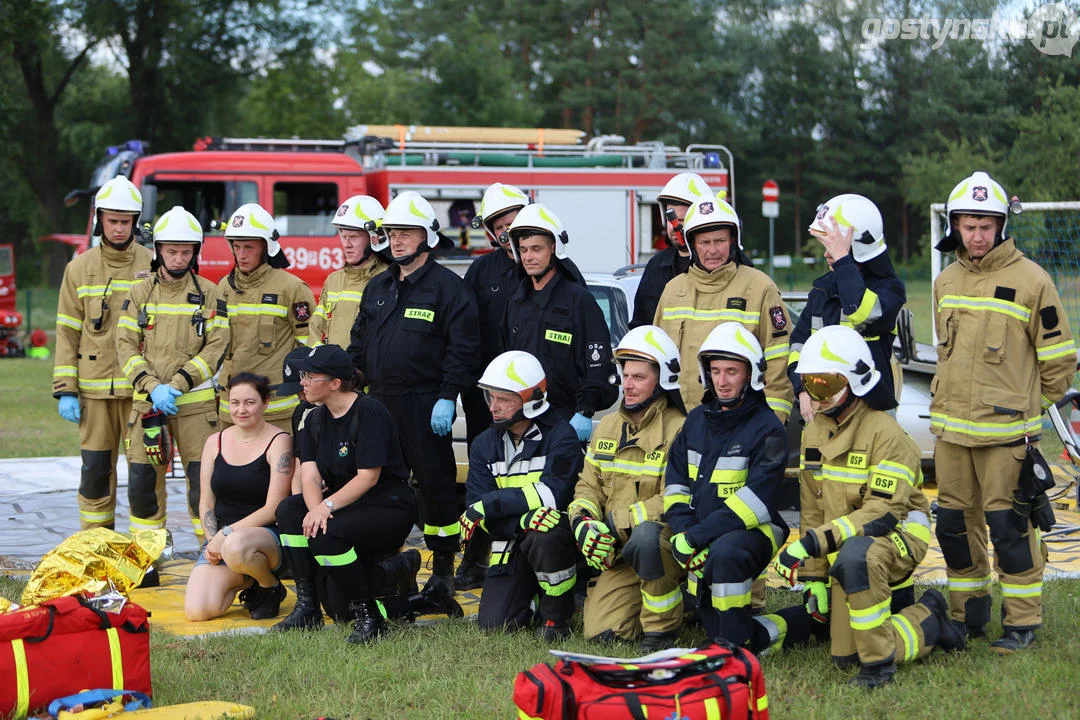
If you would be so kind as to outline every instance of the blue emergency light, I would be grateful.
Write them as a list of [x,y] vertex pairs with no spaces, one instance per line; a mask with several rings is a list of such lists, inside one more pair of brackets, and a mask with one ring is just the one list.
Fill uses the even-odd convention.
[[718,152],[708,152],[705,156],[705,168],[718,168],[722,167],[720,155]]

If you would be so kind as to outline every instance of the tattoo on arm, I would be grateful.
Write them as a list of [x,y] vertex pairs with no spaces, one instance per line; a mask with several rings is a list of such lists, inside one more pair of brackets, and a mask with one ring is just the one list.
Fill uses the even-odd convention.
[[291,475],[294,469],[293,454],[287,451],[280,456],[276,466],[276,471],[280,473],[287,473]]
[[215,513],[213,510],[209,510],[204,513],[202,520],[202,525],[205,539],[209,539],[216,535],[219,529],[218,526],[218,521]]

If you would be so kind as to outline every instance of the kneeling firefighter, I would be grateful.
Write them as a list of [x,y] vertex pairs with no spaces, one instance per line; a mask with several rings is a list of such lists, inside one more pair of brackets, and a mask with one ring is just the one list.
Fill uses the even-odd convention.
[[670,552],[671,527],[663,521],[663,477],[668,454],[686,416],[679,390],[680,358],[675,344],[662,329],[647,324],[627,332],[613,353],[622,375],[623,397],[618,412],[604,416],[591,440],[569,514],[579,548],[590,566],[601,572],[584,603],[585,637],[606,640],[641,640],[641,650],[646,653],[673,646],[683,618],[682,571]]
[[494,423],[472,442],[466,491],[466,509],[460,519],[462,543],[466,543],[480,525],[492,539],[492,553],[480,603],[478,621],[482,629],[516,629],[531,624],[535,597],[535,613],[540,621],[537,636],[550,642],[569,635],[568,622],[574,610],[573,591],[576,580],[576,551],[565,511],[584,461],[576,433],[565,419],[551,411],[547,398],[547,380],[538,359],[523,351],[509,351],[498,356],[488,365],[480,380]]
[[908,578],[926,554],[930,536],[929,503],[921,491],[920,453],[916,445],[889,413],[873,407],[867,397],[881,378],[867,344],[855,329],[830,325],[811,336],[804,345],[796,371],[814,403],[814,421],[804,430],[802,481],[821,489],[802,493],[801,524],[806,534],[781,552],[775,565],[781,576],[794,583],[794,569],[803,566],[799,574],[820,612],[831,607],[832,657],[838,668],[861,666],[851,684],[871,690],[891,681],[897,663],[924,657],[938,645],[947,650],[963,650],[965,635],[949,621],[946,599],[935,589],[926,590],[919,602],[892,613],[892,587]]

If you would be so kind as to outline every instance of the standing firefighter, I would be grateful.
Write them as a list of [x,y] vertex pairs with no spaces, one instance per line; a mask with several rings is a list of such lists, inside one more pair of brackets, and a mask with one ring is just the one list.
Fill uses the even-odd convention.
[[96,194],[94,234],[100,238],[100,244],[75,258],[66,268],[62,282],[57,312],[57,334],[53,389],[61,418],[79,424],[82,467],[78,498],[81,527],[115,526],[116,454],[126,433],[132,402],[132,387],[117,358],[115,331],[122,304],[133,285],[150,275],[151,252],[134,242],[138,217],[142,210],[142,198],[137,188],[125,177],[119,176],[105,183]]
[[172,443],[178,446],[187,480],[187,504],[197,535],[203,535],[199,515],[200,474],[202,447],[218,425],[215,391],[212,381],[228,345],[229,327],[227,314],[217,315],[217,288],[212,282],[197,275],[199,251],[203,241],[203,231],[196,218],[178,205],[163,215],[154,228],[153,276],[135,285],[122,305],[117,331],[116,349],[122,369],[134,388],[134,400],[126,443],[130,469],[128,489],[132,529],[164,528],[166,517],[165,473],[172,461]]
[[575,433],[565,420],[549,412],[544,372],[537,359],[525,352],[511,351],[497,356],[487,367],[479,382],[493,417],[493,426],[478,436],[472,445],[466,492],[467,508],[459,520],[465,542],[481,524],[492,539],[492,556],[480,602],[478,622],[482,629],[516,629],[530,625],[534,610],[540,621],[537,636],[551,642],[569,635],[568,622],[574,610],[573,591],[576,580],[576,551],[565,511],[582,464],[582,454]]
[[611,406],[617,400],[617,389],[611,366],[610,331],[599,306],[587,287],[574,281],[566,249],[568,234],[556,215],[543,205],[533,204],[520,211],[509,230],[511,248],[525,275],[511,297],[504,327],[505,348],[527,351],[542,363],[547,378],[549,399],[553,412],[569,420],[582,443],[592,434],[592,415]]
[[683,618],[682,572],[671,553],[671,529],[663,520],[663,478],[669,452],[686,416],[679,389],[680,358],[673,342],[659,327],[645,325],[626,333],[613,353],[621,372],[624,397],[618,411],[603,417],[591,441],[569,514],[579,547],[589,565],[602,572],[587,596],[584,611],[585,634],[587,638],[633,640],[641,638],[641,651],[646,653],[673,646]]
[[990,645],[999,654],[1030,647],[1042,622],[1042,580],[1045,563],[1038,530],[1031,525],[1032,499],[1039,499],[1020,472],[1029,453],[1036,453],[1041,409],[1061,399],[1075,374],[1076,354],[1070,324],[1052,280],[1043,269],[1023,255],[1006,233],[1009,205],[1004,189],[985,172],[977,172],[954,187],[947,203],[948,232],[937,247],[944,252],[956,251],[956,261],[942,271],[934,285],[936,331],[939,339],[937,374],[932,383],[931,430],[937,437],[935,460],[939,497],[936,531],[947,566],[952,618],[965,626],[970,637],[984,636],[991,613],[991,578],[987,547],[987,523],[994,548],[994,565],[1002,588],[1004,636]]
[[383,220],[384,234],[374,248],[380,252],[389,247],[394,259],[391,269],[374,277],[366,288],[352,332],[349,352],[356,367],[365,375],[373,395],[383,403],[394,420],[405,458],[419,487],[420,513],[426,544],[433,553],[433,573],[427,587],[440,584],[452,592],[454,558],[459,545],[456,469],[451,434],[457,396],[474,383],[478,373],[478,326],[475,301],[462,279],[431,257],[431,251],[439,245],[438,221],[429,202],[415,192],[404,192],[390,202]]
[[372,251],[371,239],[383,222],[384,209],[376,199],[365,195],[357,195],[346,200],[339,208],[331,224],[336,227],[343,251],[345,266],[329,274],[325,280],[319,302],[311,318],[309,329],[309,343],[313,346],[324,344],[335,344],[346,350],[350,342],[350,334],[357,315],[364,290],[371,278],[387,269],[387,263]]
[[788,528],[774,501],[783,478],[787,457],[787,438],[782,424],[768,406],[763,392],[766,361],[754,335],[739,323],[729,322],[717,326],[704,340],[697,356],[701,382],[708,390],[704,403],[690,412],[668,455],[663,502],[664,512],[674,534],[670,543],[675,560],[689,572],[689,591],[697,597],[702,626],[709,638],[723,638],[737,645],[748,644],[756,632],[751,609],[752,583],[765,569],[788,535]]
[[[281,246],[273,217],[258,204],[248,203],[236,209],[224,231],[236,261],[233,270],[218,283],[217,312],[228,316],[230,325],[230,345],[220,372],[219,384],[224,387],[235,373],[248,372],[269,377],[276,394],[271,396],[265,415],[266,421],[286,431],[291,431],[291,416],[299,401],[296,395],[279,395],[276,388],[282,381],[282,369],[286,355],[295,348],[307,344],[314,297],[306,283],[284,270],[289,264]],[[230,425],[227,394],[223,392],[219,399],[219,417],[221,425]]]
[[[694,203],[685,215],[684,230],[693,263],[686,274],[677,276],[665,287],[656,311],[654,323],[664,329],[676,343],[683,358],[695,358],[705,338],[721,322],[738,322],[752,332],[763,349],[767,366],[763,371],[764,393],[768,404],[783,424],[792,410],[792,387],[786,373],[790,327],[788,312],[772,279],[744,262],[742,254],[741,223],[733,208],[722,200],[708,197]],[[698,407],[705,391],[690,372],[680,378],[683,399],[688,409]]]
[[809,228],[809,233],[823,244],[829,272],[814,280],[807,302],[791,335],[788,375],[793,385],[803,418],[807,423],[813,419],[812,400],[802,387],[795,369],[803,345],[812,334],[825,327],[839,324],[854,328],[867,342],[883,380],[875,385],[873,393],[882,399],[876,403],[882,410],[894,407],[898,398],[899,372],[892,352],[897,318],[906,300],[904,284],[896,274],[888,255],[880,212],[874,203],[861,195],[845,194],[832,198],[818,208],[817,215]]
[[919,602],[892,613],[892,587],[909,578],[926,553],[929,541],[929,503],[921,491],[920,453],[916,445],[891,416],[870,402],[872,388],[882,379],[867,344],[853,328],[832,325],[814,334],[805,344],[796,370],[813,401],[815,416],[803,435],[803,481],[800,525],[805,535],[780,553],[776,564],[779,574],[793,583],[795,567],[806,586],[810,609],[820,614],[831,613],[832,661],[840,668],[861,667],[852,684],[869,690],[890,682],[898,663],[924,657],[937,645],[947,650],[964,650],[964,634],[949,621],[945,597],[935,589],[928,589]]
[[655,254],[648,262],[642,274],[634,299],[634,313],[630,323],[631,329],[652,323],[656,309],[665,287],[671,279],[688,271],[691,264],[691,256],[683,232],[683,221],[691,205],[698,200],[710,198],[713,194],[705,180],[699,174],[686,172],[675,175],[665,184],[658,197],[664,230],[669,243],[668,247]]

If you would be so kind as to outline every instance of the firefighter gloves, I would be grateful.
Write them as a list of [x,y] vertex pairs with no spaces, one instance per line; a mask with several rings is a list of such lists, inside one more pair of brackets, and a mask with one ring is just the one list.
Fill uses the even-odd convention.
[[482,502],[479,501],[467,507],[465,511],[459,519],[461,544],[464,545],[471,539],[477,527],[485,519],[485,513]]
[[797,583],[796,570],[809,555],[801,540],[797,541],[784,548],[779,554],[775,562],[775,568],[782,579],[788,582],[789,586],[793,586]]
[[521,528],[527,531],[544,532],[548,532],[558,525],[561,515],[559,511],[553,508],[544,506],[530,511],[522,516],[520,522]]
[[679,533],[671,537],[671,546],[673,555],[677,563],[685,569],[691,572],[700,572],[704,565],[707,555],[707,550],[701,551],[690,543],[685,533]]
[[591,519],[578,517],[574,521],[574,536],[588,566],[600,571],[610,566],[614,553],[615,538],[610,529],[605,523]]
[[144,414],[142,421],[144,450],[148,459],[152,465],[163,465],[171,462],[172,454],[168,436],[167,421],[165,415],[157,411]]
[[809,581],[805,583],[807,593],[806,600],[806,611],[817,621],[823,623],[828,622],[829,604],[829,595],[830,591],[828,585],[825,581]]

